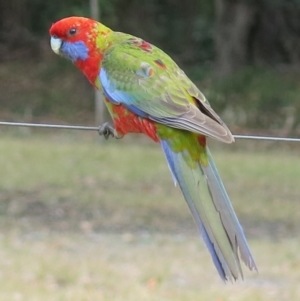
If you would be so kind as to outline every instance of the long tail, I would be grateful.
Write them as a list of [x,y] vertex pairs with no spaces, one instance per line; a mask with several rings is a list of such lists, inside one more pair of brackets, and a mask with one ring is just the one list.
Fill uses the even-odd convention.
[[161,140],[161,145],[164,152],[175,183],[179,184],[189,208],[206,245],[209,250],[215,265],[221,277],[224,281],[243,278],[243,274],[240,262],[240,257],[249,268],[251,270],[257,270],[254,260],[251,253],[241,226],[238,220],[209,151],[207,147],[207,154],[209,158],[209,165],[203,166],[199,163],[195,169],[189,167],[181,152],[173,152],[169,146],[167,140]]

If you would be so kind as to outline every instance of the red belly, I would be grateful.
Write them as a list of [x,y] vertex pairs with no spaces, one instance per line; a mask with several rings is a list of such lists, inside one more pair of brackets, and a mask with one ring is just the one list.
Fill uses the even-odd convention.
[[142,133],[146,135],[156,142],[159,140],[156,134],[156,126],[154,122],[148,119],[139,117],[121,105],[113,105],[113,114],[114,124],[116,129],[118,133],[124,135],[128,133]]

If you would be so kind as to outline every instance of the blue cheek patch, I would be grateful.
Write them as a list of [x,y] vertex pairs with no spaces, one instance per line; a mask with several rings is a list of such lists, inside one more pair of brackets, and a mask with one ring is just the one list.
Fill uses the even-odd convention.
[[88,57],[88,53],[89,51],[87,47],[83,41],[78,41],[73,43],[67,42],[63,42],[61,49],[62,53],[72,60],[73,61],[77,61],[78,59],[82,60],[86,60]]

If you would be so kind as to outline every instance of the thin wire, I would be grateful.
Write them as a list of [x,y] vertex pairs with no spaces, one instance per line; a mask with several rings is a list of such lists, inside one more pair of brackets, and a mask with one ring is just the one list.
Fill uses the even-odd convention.
[[[99,127],[91,126],[71,125],[49,124],[28,123],[18,122],[6,122],[0,121],[0,126],[8,126],[29,127],[41,128],[56,129],[61,129],[76,130],[95,131],[99,131]],[[234,139],[255,140],[273,141],[294,142],[300,142],[300,138],[275,137],[266,136],[246,135],[233,135]]]
[[241,135],[234,135],[232,136],[236,139],[240,139],[257,140],[272,141],[276,141],[293,142],[300,142],[300,138],[296,138],[280,137],[261,136]]
[[32,123],[12,122],[0,122],[0,125],[6,126],[10,126],[29,127],[41,128],[56,129],[65,129],[76,130],[99,131],[99,127],[89,126],[72,125],[68,125],[48,124],[42,124]]

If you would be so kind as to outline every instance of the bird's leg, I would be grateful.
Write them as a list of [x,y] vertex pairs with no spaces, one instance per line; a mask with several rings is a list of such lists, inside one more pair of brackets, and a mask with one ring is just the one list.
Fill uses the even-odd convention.
[[99,135],[103,135],[105,139],[108,139],[110,135],[111,136],[117,139],[119,139],[123,137],[123,136],[118,134],[114,127],[108,122],[105,123],[99,126],[99,130],[98,131]]

